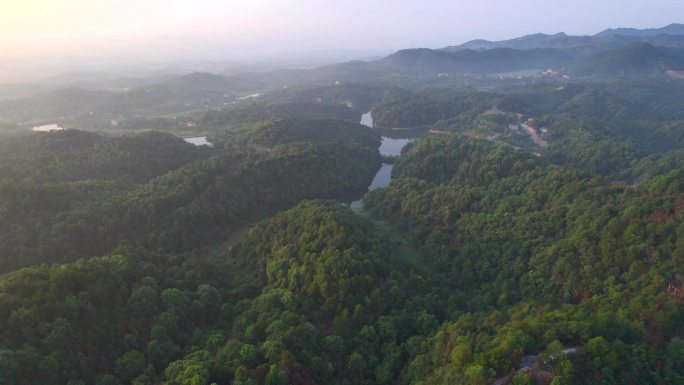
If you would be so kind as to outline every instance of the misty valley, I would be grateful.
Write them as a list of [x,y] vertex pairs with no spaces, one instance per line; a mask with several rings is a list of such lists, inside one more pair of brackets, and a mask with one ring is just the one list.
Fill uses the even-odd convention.
[[615,29],[588,36],[534,34],[503,41],[476,40],[439,49],[403,49],[383,57],[294,69],[133,73],[113,80],[111,76],[71,73],[61,81],[0,84],[0,385],[135,385],[286,384],[477,385],[684,384],[684,25],[675,24],[659,29]]

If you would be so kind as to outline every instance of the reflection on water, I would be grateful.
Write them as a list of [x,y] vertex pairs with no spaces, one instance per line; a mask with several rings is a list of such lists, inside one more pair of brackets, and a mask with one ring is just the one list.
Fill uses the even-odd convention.
[[235,99],[239,100],[242,100],[253,99],[257,98],[263,94],[261,93],[256,93],[254,94],[247,95],[245,96],[238,97]]
[[391,179],[391,173],[394,165],[388,164],[383,164],[380,169],[375,176],[368,188],[369,191],[371,191],[378,188],[385,187],[388,185]]
[[[400,156],[402,148],[424,133],[424,131],[408,130],[397,130],[392,132],[392,136],[400,136],[405,135],[405,137],[393,138],[383,136],[381,143],[378,149],[382,156]],[[379,169],[368,188],[368,191],[388,186],[391,180],[391,174],[393,165],[389,164],[382,164],[381,168]],[[362,115],[360,124],[373,128],[373,120],[370,112]],[[350,208],[359,209],[363,207],[363,200],[359,199],[351,203]]]
[[36,126],[31,129],[31,130],[37,132],[43,132],[54,131],[62,130],[66,129],[57,125],[59,124],[49,124],[47,125]]
[[207,141],[207,137],[205,136],[203,137],[196,137],[184,138],[185,141],[189,143],[193,144],[197,146],[206,145],[210,147],[213,147],[213,143]]
[[360,124],[365,125],[369,127],[373,128],[373,119],[371,113],[371,111],[368,112],[362,115],[361,119]]
[[413,138],[407,138],[395,139],[386,137],[382,137],[382,141],[379,150],[380,154],[384,156],[399,156],[403,147],[410,142],[414,140]]
[[[391,179],[391,174],[393,165],[389,164],[383,164],[379,170],[376,174],[368,188],[368,192],[378,188],[385,187],[388,185]],[[363,203],[362,199],[351,202],[351,208],[359,208],[363,207]]]

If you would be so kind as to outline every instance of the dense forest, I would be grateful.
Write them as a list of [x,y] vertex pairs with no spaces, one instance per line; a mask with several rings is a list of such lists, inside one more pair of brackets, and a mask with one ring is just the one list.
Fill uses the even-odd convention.
[[[502,86],[492,90],[480,91],[470,88],[427,87],[406,92],[389,92],[373,109],[374,123],[379,127],[426,127],[439,131],[464,134],[478,138],[486,138],[516,147],[538,152],[551,162],[604,175],[614,179],[635,181],[655,172],[661,172],[684,166],[681,162],[680,151],[684,145],[683,116],[679,103],[684,94],[684,87],[678,83],[650,82],[634,83],[616,82],[587,84],[562,84],[544,83],[521,86]],[[549,146],[539,146],[521,127],[522,123],[532,128]]]
[[[684,384],[684,122],[684,83],[665,78],[662,72],[676,64],[678,37],[613,37],[609,34],[586,37],[538,35],[502,42],[477,41],[439,50],[406,50],[377,61],[341,63],[314,69],[225,76],[195,73],[143,82],[125,92],[66,88],[0,102],[0,384],[137,385],[285,384],[482,385]],[[556,67],[548,77],[488,75],[484,72],[522,69],[539,59],[550,65],[575,63],[566,73],[587,75],[578,82]],[[54,120],[76,129],[28,133],[30,126]],[[407,142],[398,155],[380,155],[381,147],[394,138]],[[391,181],[374,189],[370,182],[391,164]],[[461,75],[446,72],[482,62],[488,65]],[[211,145],[194,146],[180,137],[205,137]],[[370,110],[373,127],[357,123]],[[491,63],[491,58],[514,57],[515,63]]]
[[[234,146],[228,149],[198,148],[170,135],[149,133],[128,138],[106,139],[96,134],[73,131],[40,134],[14,139],[6,144],[14,149],[5,154],[3,174],[16,179],[4,183],[0,192],[3,196],[0,247],[0,272],[41,262],[67,261],[106,253],[122,242],[155,250],[185,250],[195,247],[308,198],[335,198],[344,200],[363,193],[381,162],[378,152],[379,135],[360,129],[358,124],[332,120],[305,121],[283,121],[273,126],[259,125],[235,135]],[[136,167],[138,161],[148,168]]]
[[[165,218],[181,211],[134,208],[128,211],[145,213],[138,221],[158,220],[135,227],[133,233],[114,227],[104,233],[127,236],[125,244],[105,243],[113,251],[87,250],[106,255],[61,265],[41,265],[12,272],[1,277],[3,383],[149,383],[192,384],[227,383],[402,383],[411,384],[452,383],[487,384],[508,375],[515,384],[551,381],[555,384],[610,383],[679,383],[684,365],[683,314],[679,292],[684,275],[679,266],[684,254],[684,176],[681,169],[648,178],[637,188],[616,185],[597,174],[575,171],[509,148],[456,135],[430,135],[414,145],[396,162],[391,186],[371,192],[365,197],[367,215],[359,215],[336,201],[306,201],[256,225],[235,248],[184,246],[185,236],[165,223],[191,223],[184,231],[195,235],[207,232],[201,221]],[[196,186],[192,205],[219,204],[223,189],[203,187],[202,179],[217,180],[212,174],[233,154],[189,164],[124,196],[110,211],[152,202],[171,207],[154,195],[164,193],[172,202],[183,202],[183,189],[170,196],[170,186]],[[309,196],[336,196],[320,188],[343,185],[344,173],[299,196],[295,190],[276,208]],[[300,154],[316,142],[283,144],[268,157],[285,169],[289,163],[281,156]],[[253,207],[246,192],[244,201],[232,197],[227,201],[250,210],[267,209],[269,198]],[[267,159],[232,160],[252,173]],[[308,166],[348,164],[350,159],[326,162],[320,152]],[[285,192],[272,174],[256,180]],[[214,205],[212,214],[230,223],[232,216]],[[254,138],[273,138],[257,125]],[[241,184],[248,184],[248,176],[240,175]],[[178,184],[174,178],[192,178]],[[97,221],[98,213],[84,222]],[[307,162],[292,164],[297,170]]]

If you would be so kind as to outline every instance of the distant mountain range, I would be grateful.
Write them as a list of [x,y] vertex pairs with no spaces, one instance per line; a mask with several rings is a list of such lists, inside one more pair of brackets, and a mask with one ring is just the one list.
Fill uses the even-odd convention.
[[680,50],[667,50],[663,48],[658,48],[644,42],[632,44],[610,51],[601,53],[586,59],[575,62],[570,67],[571,71],[577,75],[594,76],[609,76],[613,75],[624,76],[640,76],[654,74],[658,73],[662,74],[669,70],[678,69],[684,69],[684,60],[682,60],[684,51]]
[[551,35],[539,33],[501,41],[473,40],[460,45],[447,47],[440,49],[412,49],[402,50],[388,56],[381,60],[382,64],[414,71],[465,74],[469,73],[486,74],[536,69],[557,68],[567,69],[570,75],[587,77],[598,76],[663,76],[667,73],[684,70],[684,24],[671,24],[665,27],[654,29],[638,29],[628,28],[608,29],[592,36],[573,36],[561,33]]
[[141,111],[165,114],[171,111],[219,107],[232,103],[239,96],[288,87],[292,84],[313,84],[365,83],[377,81],[401,81],[415,77],[434,77],[433,82],[441,82],[437,76],[463,77],[468,81],[472,78],[487,77],[496,81],[499,76],[514,78],[524,75],[518,71],[544,70],[545,76],[567,79],[609,80],[616,78],[648,78],[668,80],[684,80],[684,24],[671,24],[662,28],[641,30],[630,28],[608,29],[592,36],[573,36],[561,33],[551,35],[539,33],[501,41],[473,40],[460,45],[436,49],[418,48],[401,50],[377,60],[344,62],[311,69],[284,70],[238,73],[227,76],[205,73],[193,73],[185,75],[157,75],[139,78],[125,77],[101,77],[85,74],[63,74],[58,80],[44,84],[0,84],[0,117],[23,121],[33,117],[50,120],[77,112],[83,116],[90,113],[115,116],[134,109]]
[[663,28],[642,30],[629,28],[608,29],[592,36],[572,36],[561,32],[553,35],[538,33],[501,41],[473,40],[460,45],[446,47],[441,50],[452,52],[467,49],[474,49],[478,50],[500,48],[527,49],[542,48],[551,48],[567,50],[572,54],[594,54],[598,51],[612,49],[638,42],[646,42],[655,46],[664,46],[680,48],[684,48],[684,24],[671,24]]
[[517,71],[532,68],[541,68],[558,66],[568,63],[572,60],[571,56],[557,49],[539,48],[525,50],[506,48],[498,48],[489,50],[479,50],[465,49],[452,52],[448,51],[425,49],[408,49],[399,51],[382,59],[382,63],[389,66],[408,68],[415,70],[430,70],[444,72],[473,73],[478,74]]
[[643,29],[627,28],[607,29],[595,35],[596,36],[620,35],[631,36],[639,36],[643,37],[648,36],[655,36],[664,34],[669,35],[684,35],[684,24],[673,23],[665,27],[657,28]]

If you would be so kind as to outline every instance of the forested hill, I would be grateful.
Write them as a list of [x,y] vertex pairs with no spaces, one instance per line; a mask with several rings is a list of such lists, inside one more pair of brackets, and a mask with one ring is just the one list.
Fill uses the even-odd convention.
[[[664,172],[683,166],[681,152],[684,147],[684,132],[681,128],[683,116],[680,101],[684,94],[684,84],[676,82],[647,81],[637,83],[624,81],[597,83],[574,83],[562,84],[543,82],[524,85],[506,86],[485,90],[462,87],[445,88],[435,87],[388,92],[372,109],[375,127],[423,128],[493,140],[538,152],[540,156],[556,164],[598,173],[610,178],[632,182],[651,174]],[[546,148],[532,141],[529,131],[520,129],[523,122],[546,142]]]
[[[207,147],[197,147],[169,134],[150,132],[118,138],[109,138],[97,134],[71,130],[44,133],[33,133],[0,142],[0,261],[0,271],[5,272],[21,267],[43,262],[54,262],[62,260],[67,256],[58,254],[51,248],[55,243],[54,233],[67,232],[73,234],[68,246],[71,254],[84,255],[85,242],[96,242],[84,233],[78,235],[75,228],[67,229],[59,226],[70,213],[102,209],[109,200],[133,190],[140,188],[154,178],[191,163],[202,161],[217,153]],[[98,231],[97,224],[114,219],[122,213],[111,213],[94,221],[80,223],[80,227],[93,231]]]
[[215,110],[209,110],[198,113],[191,114],[189,118],[203,128],[223,130],[232,127],[237,127],[257,121],[269,119],[284,118],[315,119],[337,119],[358,122],[361,116],[361,111],[339,103],[335,104],[327,103],[316,103],[309,100],[305,101],[295,100],[290,97],[286,101],[256,102]]
[[607,29],[595,35],[597,36],[617,35],[638,36],[656,36],[665,34],[666,35],[684,35],[684,24],[677,23],[673,23],[666,26],[659,28],[635,29],[637,28],[621,28]]
[[[115,197],[98,207],[91,206],[67,214],[49,231],[49,240],[43,246],[50,254],[38,251],[38,256],[59,255],[71,260],[90,255],[103,254],[123,241],[154,250],[187,250],[215,242],[237,228],[291,206],[303,199],[322,198],[334,198],[344,200],[363,193],[381,163],[376,149],[362,148],[333,144],[294,143],[275,147],[272,152],[259,155],[227,155],[192,164],[162,176],[123,196]],[[80,242],[77,251],[70,247],[71,242]]]
[[537,69],[558,66],[568,63],[571,59],[566,53],[552,49],[543,49],[521,50],[502,48],[483,51],[478,51],[466,49],[454,52],[426,49],[414,49],[402,50],[390,55],[383,59],[383,64],[424,72],[467,73],[473,73],[477,74],[507,72],[529,69]]
[[[45,266],[22,270],[0,279],[3,328],[0,338],[6,350],[1,351],[4,384],[13,384],[24,380],[63,383],[76,377],[87,383],[112,384],[136,382],[186,384],[192,383],[273,382],[301,384],[375,381],[392,384],[404,359],[403,343],[412,335],[425,333],[437,326],[435,299],[423,273],[409,272],[409,265],[391,257],[392,243],[368,221],[334,202],[306,202],[254,228],[240,247],[216,260],[189,259],[180,265],[168,258],[121,249],[111,256],[51,268]],[[50,308],[42,305],[44,295],[52,298]]]
[[270,148],[279,144],[306,141],[320,143],[342,142],[348,145],[358,145],[376,148],[379,144],[378,134],[359,124],[341,120],[322,119],[281,118],[276,116],[271,118],[240,125],[236,127],[221,128],[214,130],[209,138],[219,146],[239,147],[244,146],[259,146],[263,148]]
[[559,49],[574,55],[584,56],[596,54],[600,52],[612,50],[632,44],[645,43],[663,47],[684,47],[684,29],[682,24],[673,23],[662,28],[644,29],[624,28],[608,29],[593,35],[571,35],[561,32],[553,34],[537,33],[499,41],[491,41],[479,39],[466,42],[462,44],[443,48],[446,51],[458,51],[464,49],[483,49],[506,48],[521,49],[550,48]]
[[684,56],[680,53],[671,53],[666,50],[657,48],[647,43],[637,43],[612,51],[598,54],[571,66],[573,72],[580,75],[606,76],[608,75],[631,76],[639,75],[646,76],[661,75],[665,72],[671,70],[684,70]]
[[375,190],[365,197],[368,215],[359,215],[335,201],[306,201],[256,225],[242,242],[229,251],[151,252],[121,246],[110,255],[62,265],[31,267],[0,277],[0,333],[3,383],[64,383],[77,379],[83,383],[208,384],[250,383],[255,384],[434,384],[451,383],[490,384],[500,377],[521,384],[650,383],[679,384],[684,366],[684,342],[679,320],[684,319],[681,291],[684,278],[683,170],[652,177],[636,189],[616,186],[596,175],[572,171],[502,146],[454,135],[431,135],[417,142],[395,165],[394,179],[388,188]]
[[[536,381],[570,384],[601,383],[680,383],[683,355],[680,322],[684,313],[678,291],[682,280],[684,193],[684,171],[680,169],[647,180],[636,190],[613,184],[589,174],[573,172],[488,144],[479,144],[463,138],[442,135],[423,139],[394,167],[394,180],[387,189],[374,190],[364,200],[372,215],[394,223],[410,237],[434,269],[434,276],[445,278],[457,308],[472,310],[443,325],[409,364],[408,383],[487,383],[519,366],[522,355],[541,353],[537,358],[540,368],[529,372]],[[559,352],[566,347],[580,347],[575,356],[564,356]]]
[[[64,89],[0,103],[0,385],[443,385],[682,385],[684,380],[684,84],[679,80],[684,36],[618,30],[588,37],[538,34],[504,42],[473,42],[473,49],[403,50],[383,59],[335,64],[315,69],[224,75],[201,73],[138,80],[130,91]],[[70,129],[50,132],[29,132],[29,127],[54,121],[62,127],[85,127],[105,134]],[[194,146],[178,136],[207,140],[212,145]]]
[[[186,250],[219,241],[231,232],[254,221],[296,204],[302,199],[327,198],[349,200],[364,193],[374,174],[380,166],[379,135],[360,128],[359,124],[328,120],[291,120],[275,126],[260,126],[235,134],[232,147],[223,150],[199,149],[171,136],[151,133],[135,137],[106,140],[97,135],[77,132],[38,134],[18,139],[15,152],[9,151],[4,164],[8,174],[26,172],[25,183],[4,183],[0,192],[3,196],[0,244],[0,271],[4,272],[42,262],[70,261],[85,257],[105,254],[123,242],[156,250],[175,251]],[[163,143],[151,144],[145,149],[146,158],[134,150],[146,148],[138,141],[150,140],[160,135],[159,139],[171,138],[171,145],[164,147],[168,153],[151,151]],[[174,166],[155,174],[146,173],[146,167],[156,170],[155,165],[167,156]],[[122,179],[110,180],[106,178],[109,170]],[[69,138],[81,138],[81,143],[70,143]],[[184,155],[183,151],[197,155],[194,159]],[[148,176],[140,183],[139,175]],[[97,162],[103,158],[107,167]],[[213,155],[209,160],[200,154]],[[243,138],[253,138],[246,142],[239,142]],[[85,145],[86,140],[93,143],[91,147]],[[161,159],[150,158],[156,153]]]
[[154,177],[193,161],[211,156],[214,152],[207,148],[196,147],[173,135],[156,132],[148,132],[115,138],[106,137],[95,133],[73,130],[30,134],[5,140],[0,142],[0,174],[6,185],[9,181],[14,185],[24,183],[73,182],[81,180],[117,181],[123,183],[143,183]]

